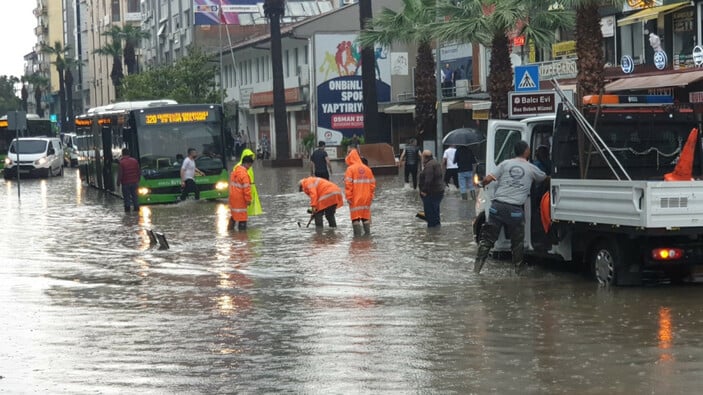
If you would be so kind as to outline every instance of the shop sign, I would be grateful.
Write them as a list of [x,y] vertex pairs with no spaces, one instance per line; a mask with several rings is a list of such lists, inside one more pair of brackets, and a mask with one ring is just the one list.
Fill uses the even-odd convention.
[[621,68],[623,72],[623,73],[628,74],[632,73],[634,70],[634,63],[633,58],[628,55],[626,55],[621,58]]
[[576,41],[565,41],[552,44],[552,58],[565,57],[569,57],[576,56]]
[[696,91],[694,92],[689,92],[689,103],[703,103],[703,91]]
[[[560,102],[560,98],[555,91],[546,91],[524,92],[509,92],[509,118],[513,119],[530,117],[540,115],[550,115],[556,113],[557,106]],[[573,91],[565,91],[565,95],[573,94]]]
[[653,56],[653,60],[655,67],[659,70],[663,70],[666,66],[668,62],[667,54],[663,51],[660,50],[655,52]]
[[601,18],[600,24],[601,26],[601,30],[603,38],[614,37],[615,29],[615,17],[614,15],[608,16]]
[[702,65],[703,63],[703,47],[699,46],[695,46],[692,52],[693,62],[697,67]]
[[539,76],[540,80],[549,80],[553,78],[561,79],[576,78],[578,72],[576,60],[559,60],[539,63]]

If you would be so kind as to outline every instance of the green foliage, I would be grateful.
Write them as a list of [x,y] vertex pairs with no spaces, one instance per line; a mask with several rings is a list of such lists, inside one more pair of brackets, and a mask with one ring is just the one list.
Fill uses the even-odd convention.
[[[344,150],[345,152],[351,143],[352,139],[347,137],[345,137],[341,140],[340,144],[343,148],[343,152]],[[363,136],[357,136],[360,145],[365,144],[365,137]]]
[[9,111],[15,111],[20,109],[21,99],[15,95],[15,86],[19,81],[18,77],[3,75],[0,78],[0,115],[5,115]]
[[221,92],[217,87],[216,80],[218,70],[212,59],[201,51],[196,49],[187,56],[172,64],[155,67],[140,73],[126,76],[122,83],[123,98],[128,101],[158,99],[172,99],[182,103],[220,103],[222,99]]
[[315,146],[316,135],[313,133],[309,133],[309,134],[302,138],[302,144],[305,149],[309,151],[313,150]]

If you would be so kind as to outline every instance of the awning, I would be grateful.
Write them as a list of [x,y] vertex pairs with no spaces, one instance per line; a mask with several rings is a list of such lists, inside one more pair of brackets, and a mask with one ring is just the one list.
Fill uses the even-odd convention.
[[656,88],[677,87],[683,87],[693,82],[703,79],[703,71],[688,72],[669,74],[654,75],[638,77],[622,78],[616,81],[610,83],[605,86],[605,91],[610,92],[632,90],[643,90]]
[[266,112],[266,107],[256,107],[254,108],[249,108],[248,112],[251,114],[261,114]]
[[489,110],[491,106],[491,102],[489,101],[464,100],[464,109],[469,110],[478,111],[485,110]]
[[671,4],[655,7],[648,8],[638,12],[632,14],[617,21],[617,26],[623,26],[631,24],[636,22],[647,21],[652,19],[656,19],[660,13],[669,11],[673,11],[679,8],[686,6],[690,6],[692,4],[689,2],[684,2],[680,3]]
[[306,109],[308,105],[304,104],[298,104],[296,105],[286,105],[286,112],[293,112],[302,111]]
[[393,105],[386,108],[382,111],[388,114],[410,114],[414,113],[415,109],[415,104],[400,104],[396,105]]
[[448,113],[449,110],[464,109],[464,101],[443,101],[442,104],[442,113]]

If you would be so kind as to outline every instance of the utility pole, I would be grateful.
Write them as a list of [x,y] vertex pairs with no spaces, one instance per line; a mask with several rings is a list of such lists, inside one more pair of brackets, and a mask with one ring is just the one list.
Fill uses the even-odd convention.
[[274,116],[275,128],[275,160],[285,160],[290,159],[290,146],[288,136],[288,130],[285,107],[285,92],[283,74],[282,49],[282,45],[280,23],[285,11],[285,0],[266,0],[263,7],[265,15],[269,20],[270,24],[271,42],[271,53],[273,85]]
[[[379,127],[378,116],[378,105],[376,85],[376,74],[374,46],[363,46],[361,50],[362,70],[363,106],[365,143],[376,143],[385,142],[390,143],[390,139],[387,131],[381,131]],[[372,11],[371,0],[359,0],[360,26],[361,30],[365,29],[367,24],[373,18]]]

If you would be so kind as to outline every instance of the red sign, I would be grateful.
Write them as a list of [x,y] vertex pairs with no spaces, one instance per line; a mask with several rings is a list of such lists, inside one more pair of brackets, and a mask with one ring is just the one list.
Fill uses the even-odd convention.
[[335,114],[331,116],[332,128],[335,129],[362,129],[364,126],[364,118],[363,114]]
[[526,41],[525,36],[517,36],[513,38],[513,46],[524,46]]

